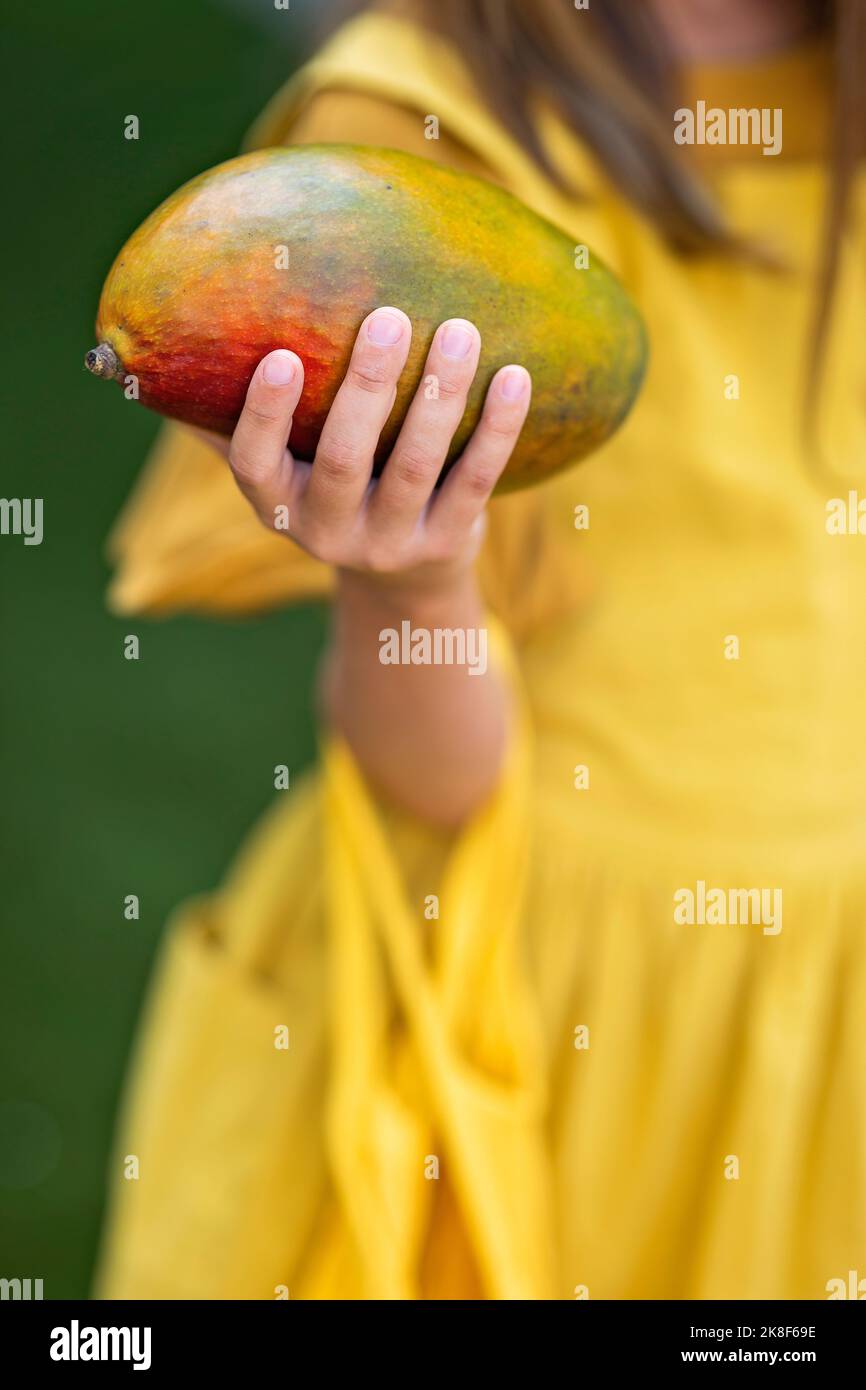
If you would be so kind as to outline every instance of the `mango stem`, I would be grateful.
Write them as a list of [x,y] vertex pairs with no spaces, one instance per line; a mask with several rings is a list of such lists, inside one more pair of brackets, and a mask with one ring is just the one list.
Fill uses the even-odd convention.
[[85,366],[92,373],[98,377],[107,378],[115,378],[121,374],[121,365],[117,356],[110,344],[103,342],[86,353],[85,360]]

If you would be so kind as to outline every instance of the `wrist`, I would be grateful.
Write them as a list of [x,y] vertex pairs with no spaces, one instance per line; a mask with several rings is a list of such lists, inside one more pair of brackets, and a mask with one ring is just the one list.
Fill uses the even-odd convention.
[[420,617],[425,614],[452,613],[457,609],[482,607],[474,565],[465,561],[452,565],[395,574],[374,574],[346,569],[336,569],[337,601],[351,608],[360,604],[366,609],[373,607],[385,614]]

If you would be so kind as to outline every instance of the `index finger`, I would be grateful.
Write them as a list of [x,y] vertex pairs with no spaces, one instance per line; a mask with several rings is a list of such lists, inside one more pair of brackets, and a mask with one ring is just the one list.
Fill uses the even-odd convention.
[[238,485],[266,526],[273,527],[276,506],[288,504],[293,462],[287,447],[294,412],[301,394],[304,378],[303,365],[296,354],[282,348],[268,354],[258,365],[248,388],[245,404],[232,437],[228,455],[231,468]]

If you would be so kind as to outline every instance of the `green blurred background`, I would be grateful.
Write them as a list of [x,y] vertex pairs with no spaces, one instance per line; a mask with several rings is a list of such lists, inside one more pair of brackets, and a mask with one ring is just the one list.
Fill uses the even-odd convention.
[[[234,153],[257,111],[312,48],[314,11],[328,10],[323,0],[292,0],[287,12],[267,0],[152,0],[141,6],[90,0],[23,5],[4,0],[7,191],[5,274],[2,497],[43,497],[45,541],[26,548],[21,537],[0,536],[0,651],[2,655],[2,978],[0,982],[0,1278],[43,1278],[45,1298],[87,1296],[101,1218],[104,1175],[115,1110],[140,1004],[167,914],[180,899],[217,884],[242,838],[272,796],[275,763],[298,770],[314,756],[309,684],[324,630],[324,614],[308,607],[240,623],[114,619],[105,611],[104,539],[160,426],[157,418],[90,378],[83,368],[102,280],[119,245],[158,201],[188,177]],[[141,896],[141,921],[125,921],[122,903],[129,892]],[[139,142],[124,140],[123,117],[133,112],[141,119]],[[125,633],[140,635],[141,660],[123,659]]]

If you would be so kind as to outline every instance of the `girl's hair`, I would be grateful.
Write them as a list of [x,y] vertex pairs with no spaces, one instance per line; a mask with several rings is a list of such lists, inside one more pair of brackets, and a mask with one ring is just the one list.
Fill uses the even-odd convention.
[[[465,60],[488,107],[558,185],[563,174],[552,167],[538,135],[533,116],[534,100],[540,93],[599,158],[612,182],[652,221],[677,250],[688,255],[716,249],[734,254],[742,250],[707,191],[681,158],[673,140],[671,119],[676,97],[677,66],[666,36],[644,0],[595,0],[577,15],[573,0],[391,0],[380,7],[408,15],[451,41]],[[831,148],[826,152],[831,170],[810,362],[814,368],[822,355],[854,172],[863,153],[866,130],[866,0],[807,0],[806,11],[813,26],[831,34],[835,74]],[[349,10],[370,7],[370,0],[347,0]]]

